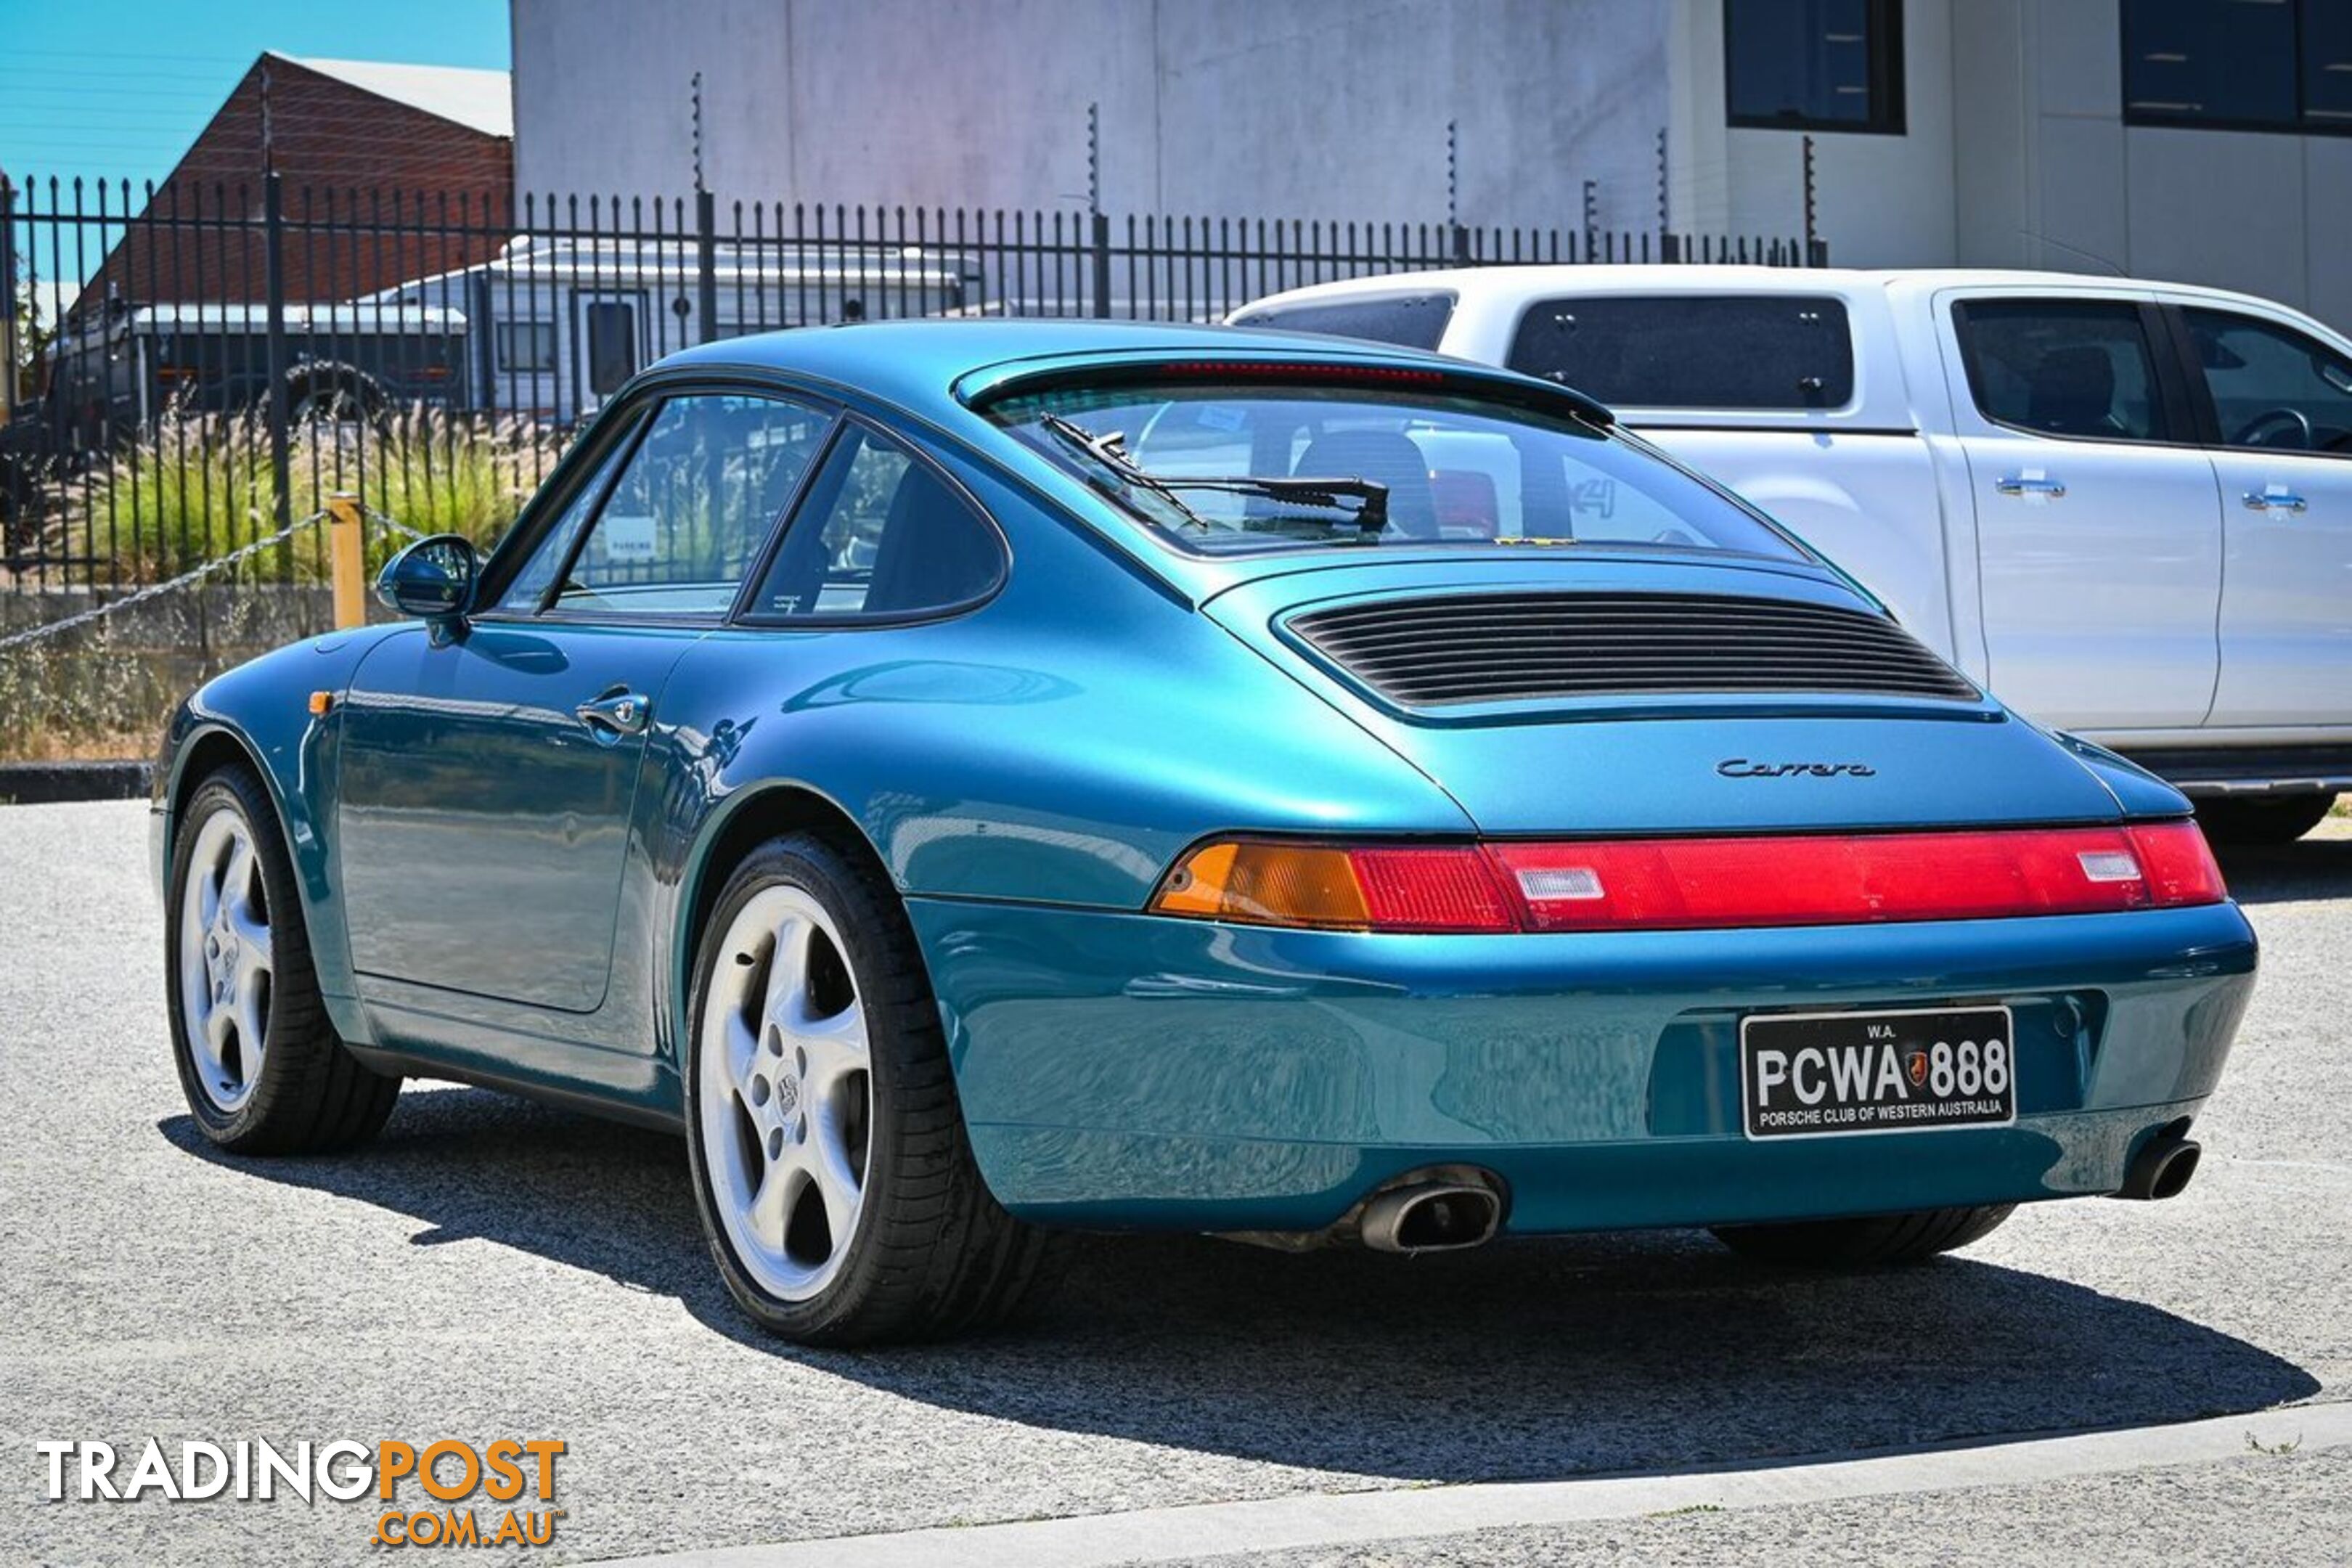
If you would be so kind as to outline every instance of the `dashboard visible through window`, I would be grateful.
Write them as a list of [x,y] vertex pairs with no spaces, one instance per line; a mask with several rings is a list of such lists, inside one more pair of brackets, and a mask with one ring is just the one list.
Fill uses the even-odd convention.
[[2277,324],[2231,311],[2191,308],[2183,312],[2224,446],[2352,455],[2352,361],[2304,334]]

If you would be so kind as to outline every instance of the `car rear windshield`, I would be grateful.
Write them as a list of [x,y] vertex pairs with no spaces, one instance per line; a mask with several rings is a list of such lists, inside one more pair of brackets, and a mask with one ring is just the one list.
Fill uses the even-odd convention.
[[1725,296],[1675,295],[1559,298],[1532,304],[1522,317],[1506,363],[1514,370],[1560,382],[1613,406],[1650,409],[1792,410],[1843,407],[1853,396],[1853,363],[1850,327],[1843,303],[1832,297],[1796,294]]
[[1440,345],[1454,308],[1455,297],[1447,291],[1408,296],[1280,306],[1251,311],[1233,318],[1235,325],[1300,331],[1371,341],[1423,350],[1434,350]]
[[1448,390],[1212,379],[1054,388],[991,404],[988,416],[1188,550],[1207,554],[1304,547],[1551,545],[1733,552],[1803,560],[1804,552],[1767,522],[1646,447],[1576,417]]

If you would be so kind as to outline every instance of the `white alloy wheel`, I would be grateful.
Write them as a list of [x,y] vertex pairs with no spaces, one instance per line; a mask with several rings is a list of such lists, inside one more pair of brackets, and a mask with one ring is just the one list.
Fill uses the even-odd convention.
[[825,1289],[851,1251],[864,1202],[874,1101],[865,1009],[838,930],[817,900],[795,887],[771,885],[750,898],[727,929],[709,979],[701,1016],[694,1105],[713,1206],[737,1258],[753,1282],[782,1301],[803,1301]]
[[179,898],[180,1001],[195,1083],[210,1104],[224,1113],[235,1113],[251,1097],[260,1079],[267,1051],[275,963],[270,913],[251,826],[226,801],[198,826]]

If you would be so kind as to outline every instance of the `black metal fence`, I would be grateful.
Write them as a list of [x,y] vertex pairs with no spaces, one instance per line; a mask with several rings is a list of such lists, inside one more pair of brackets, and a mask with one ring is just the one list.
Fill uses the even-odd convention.
[[[1009,316],[1212,321],[1255,298],[1311,282],[1430,268],[1519,262],[1737,261],[1821,265],[1821,247],[1783,237],[1016,211],[757,204],[713,197],[527,197],[511,212],[499,204],[388,191],[288,189],[274,175],[247,186],[171,184],[159,190],[51,179],[0,190],[0,268],[12,306],[0,331],[0,581],[15,592],[118,590],[188,571],[310,513],[338,489],[425,529],[493,536],[544,473],[572,430],[638,369],[675,349],[742,333],[867,318]],[[250,580],[315,581],[325,575],[324,543],[314,532],[237,567]]]

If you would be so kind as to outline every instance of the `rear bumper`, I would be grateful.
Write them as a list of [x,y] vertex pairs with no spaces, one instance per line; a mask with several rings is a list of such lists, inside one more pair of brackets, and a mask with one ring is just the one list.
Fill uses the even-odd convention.
[[[2253,981],[2256,942],[2235,906],[2051,919],[1775,931],[1436,937],[1279,931],[1122,914],[916,899],[909,905],[939,994],[976,1154],[997,1198],[1027,1218],[1084,1226],[1306,1231],[1329,1225],[1381,1180],[1427,1164],[1470,1163],[1494,1172],[1508,1187],[1507,1231],[1538,1232],[1803,1217],[2114,1192],[2134,1148],[2156,1128],[2194,1111],[2214,1086]],[[2013,1127],[1751,1142],[1740,1133],[1738,1021],[1748,1012],[2004,1002],[2015,1014],[2020,1119]]]

